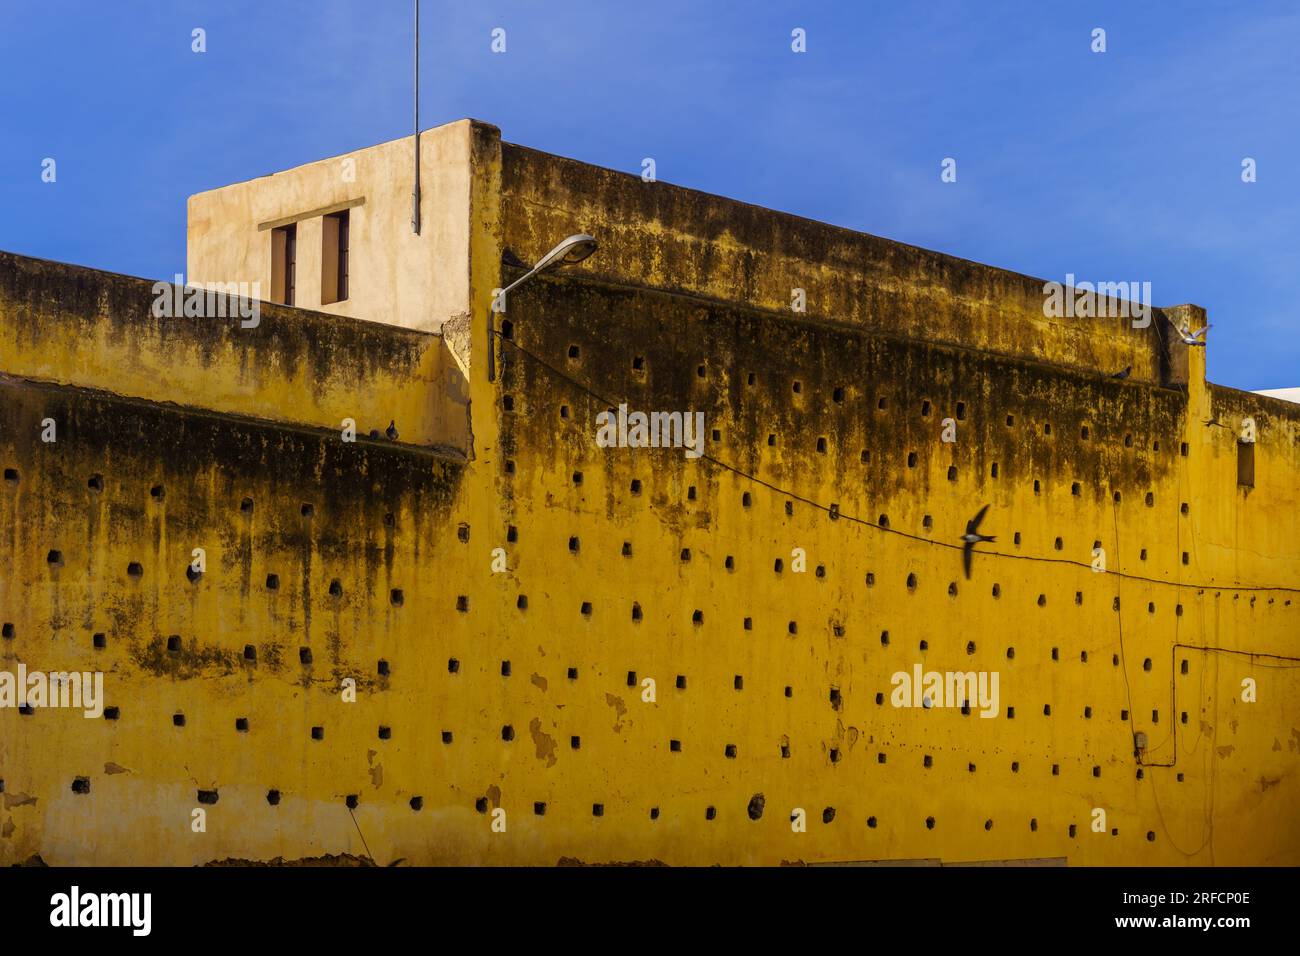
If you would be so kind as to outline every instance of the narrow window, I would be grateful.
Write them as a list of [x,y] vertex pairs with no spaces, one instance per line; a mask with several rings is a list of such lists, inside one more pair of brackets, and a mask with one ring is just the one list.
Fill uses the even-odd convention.
[[288,305],[293,305],[295,300],[296,274],[296,223],[283,227],[272,229],[272,300]]
[[1242,486],[1254,488],[1255,483],[1255,444],[1251,442],[1238,442],[1237,473],[1237,483]]
[[321,289],[322,305],[346,300],[348,296],[348,272],[350,217],[348,209],[322,217],[322,272]]

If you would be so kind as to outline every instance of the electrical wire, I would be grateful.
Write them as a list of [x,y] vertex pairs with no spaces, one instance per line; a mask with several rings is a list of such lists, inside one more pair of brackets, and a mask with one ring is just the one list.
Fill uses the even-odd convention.
[[[828,514],[835,520],[843,520],[931,546],[961,551],[963,546],[910,533],[855,516],[839,510],[838,506],[828,506],[777,485],[703,452],[699,458],[749,481]],[[1253,592],[1279,592],[1300,594],[1300,587],[1247,585],[1188,584],[1147,577],[1129,572],[1107,569],[1104,573],[1123,579],[1142,582],[1154,585],[1194,588],[1201,591],[1218,590]],[[492,334],[566,383],[609,407],[618,405],[522,347],[495,328]],[[982,556],[1074,566],[1097,574],[1090,563],[1070,559],[1016,554],[991,550],[979,551]]]

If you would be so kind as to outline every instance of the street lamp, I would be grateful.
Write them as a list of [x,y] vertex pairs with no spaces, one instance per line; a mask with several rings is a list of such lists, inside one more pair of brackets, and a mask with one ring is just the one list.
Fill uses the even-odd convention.
[[[524,275],[500,291],[499,296],[493,304],[499,301],[504,307],[507,294],[539,274],[583,261],[596,251],[597,243],[592,236],[585,234],[575,234],[563,240],[549,251]],[[488,310],[487,339],[487,354],[488,378],[490,382],[495,380],[494,308]]]

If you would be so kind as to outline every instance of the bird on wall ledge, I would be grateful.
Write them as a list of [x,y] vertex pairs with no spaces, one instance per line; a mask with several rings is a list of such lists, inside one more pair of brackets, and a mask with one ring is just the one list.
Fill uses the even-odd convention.
[[978,528],[990,505],[985,504],[967,524],[965,534],[960,538],[964,542],[963,551],[963,563],[966,579],[970,578],[973,549],[977,543],[994,542],[997,537],[983,535],[978,532]]

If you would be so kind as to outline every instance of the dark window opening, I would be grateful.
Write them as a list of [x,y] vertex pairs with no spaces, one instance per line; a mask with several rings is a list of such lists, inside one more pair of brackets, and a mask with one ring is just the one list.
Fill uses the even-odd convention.
[[346,300],[348,296],[349,264],[350,209],[323,216],[322,223],[322,266],[321,299],[323,305]]
[[296,223],[272,230],[272,300],[288,305],[294,305],[296,284]]
[[1238,452],[1237,461],[1237,483],[1241,486],[1254,488],[1255,482],[1255,444],[1250,442],[1238,442],[1237,448]]

